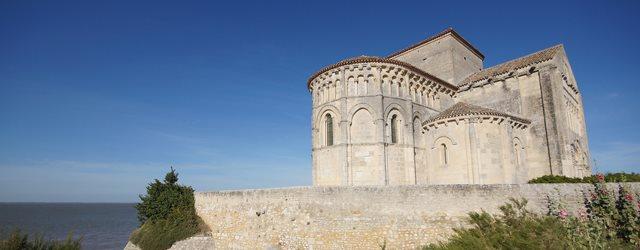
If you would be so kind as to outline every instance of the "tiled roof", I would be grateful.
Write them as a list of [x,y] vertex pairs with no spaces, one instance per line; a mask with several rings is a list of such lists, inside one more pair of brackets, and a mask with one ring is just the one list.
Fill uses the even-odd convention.
[[450,27],[437,34],[427,38],[417,43],[403,49],[397,51],[393,53],[386,57],[387,58],[391,58],[405,52],[424,44],[443,36],[447,34],[451,34],[452,35],[462,42],[462,43],[468,47],[477,55],[483,60],[484,59],[484,55],[477,49],[472,45],[465,39],[454,30],[452,30],[454,29]]
[[487,115],[508,117],[514,120],[524,123],[530,123],[529,120],[518,117],[505,113],[495,110],[478,106],[473,105],[461,102],[458,103],[435,116],[432,117],[424,122],[423,124],[427,124],[438,120],[461,116],[472,115]]
[[458,86],[462,87],[471,83],[475,82],[499,75],[521,68],[541,62],[546,61],[551,59],[555,56],[557,52],[563,49],[563,44],[558,44],[558,45],[533,53],[529,55],[506,62],[489,68],[484,69],[478,72],[471,75],[461,82]]
[[308,82],[308,89],[313,79],[325,72],[332,69],[342,66],[351,64],[364,63],[369,63],[373,62],[394,64],[400,66],[407,68],[423,76],[436,81],[437,82],[456,91],[458,90],[458,87],[441,79],[413,66],[413,65],[397,60],[393,59],[376,57],[372,56],[361,56],[352,58],[340,61],[340,62],[327,66],[321,69],[309,77]]

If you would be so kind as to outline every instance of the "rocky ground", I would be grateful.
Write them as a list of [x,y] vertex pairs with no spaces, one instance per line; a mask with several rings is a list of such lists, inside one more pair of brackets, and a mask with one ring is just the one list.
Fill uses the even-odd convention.
[[[208,235],[197,235],[175,243],[172,246],[169,250],[208,250],[215,249],[215,245],[213,239]],[[141,250],[141,249],[129,241],[123,250]]]

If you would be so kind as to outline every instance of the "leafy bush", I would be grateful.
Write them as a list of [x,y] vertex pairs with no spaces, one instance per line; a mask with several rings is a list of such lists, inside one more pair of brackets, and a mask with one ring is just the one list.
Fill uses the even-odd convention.
[[566,210],[561,203],[550,201],[548,214],[542,215],[529,212],[526,208],[526,200],[519,200],[511,199],[509,203],[500,207],[501,215],[492,215],[485,212],[469,214],[470,228],[455,229],[454,235],[447,242],[425,246],[423,249],[636,249],[640,248],[640,203],[638,199],[638,194],[633,194],[623,185],[619,185],[617,195],[606,188],[604,175],[595,175],[594,189],[585,199],[585,207],[573,213]]
[[546,175],[531,180],[527,183],[584,183],[583,178],[575,178],[557,175]]
[[508,203],[500,207],[501,215],[495,216],[484,211],[480,213],[469,213],[469,219],[472,227],[464,229],[455,229],[455,234],[447,243],[433,244],[425,247],[422,249],[566,249],[573,248],[570,241],[568,241],[569,235],[561,220],[554,217],[537,215],[526,210],[526,200],[517,200],[513,199]]
[[19,230],[15,230],[6,236],[0,239],[0,250],[77,250],[81,249],[81,239],[73,239],[73,236],[70,234],[64,241],[46,240],[40,235],[37,236],[32,239],[29,238],[28,234],[23,233]]
[[[531,180],[527,183],[594,183],[598,181],[596,175],[589,176],[581,178],[568,177],[564,176],[556,175],[546,175]],[[604,177],[606,182],[640,182],[640,174],[636,173],[608,173],[604,175]]]
[[136,205],[138,214],[138,218],[142,225],[140,228],[133,232],[130,239],[132,243],[145,250],[150,249],[168,249],[171,245],[177,241],[185,239],[198,233],[206,230],[206,228],[195,212],[193,190],[191,187],[177,184],[178,179],[178,175],[172,167],[171,171],[167,173],[163,182],[156,179],[147,186],[147,194],[140,196],[141,202]]

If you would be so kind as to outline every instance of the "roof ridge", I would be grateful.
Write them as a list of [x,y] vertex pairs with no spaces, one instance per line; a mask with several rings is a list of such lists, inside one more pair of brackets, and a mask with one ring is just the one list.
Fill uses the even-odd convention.
[[546,51],[548,51],[562,47],[563,47],[563,44],[561,43],[553,46],[542,49],[536,51],[520,57],[503,62],[490,67],[482,70],[488,70],[499,66],[525,58],[536,55],[537,54]]
[[527,55],[510,60],[504,62],[484,69],[469,76],[462,81],[457,87],[462,87],[474,82],[489,78],[494,76],[506,73],[512,70],[518,69],[524,67],[537,63],[544,61],[549,60],[556,54],[559,49],[564,48],[564,45],[561,43],[550,47],[527,54]]
[[467,46],[471,49],[473,53],[477,54],[484,61],[485,56],[474,46],[463,37],[451,27],[449,27],[434,35],[428,37],[420,41],[402,49],[396,51],[385,57],[387,58],[391,58],[398,55],[415,48],[419,46],[434,40],[447,34],[451,34],[455,37],[459,39],[463,44]]

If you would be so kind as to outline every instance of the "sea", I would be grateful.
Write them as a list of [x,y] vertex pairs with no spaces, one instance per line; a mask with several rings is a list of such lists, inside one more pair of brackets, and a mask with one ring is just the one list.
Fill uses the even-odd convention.
[[41,235],[46,239],[64,240],[71,233],[75,239],[81,237],[81,244],[83,249],[123,249],[131,232],[139,226],[134,205],[127,203],[0,203],[0,234],[6,235],[14,229],[18,229],[31,235]]

